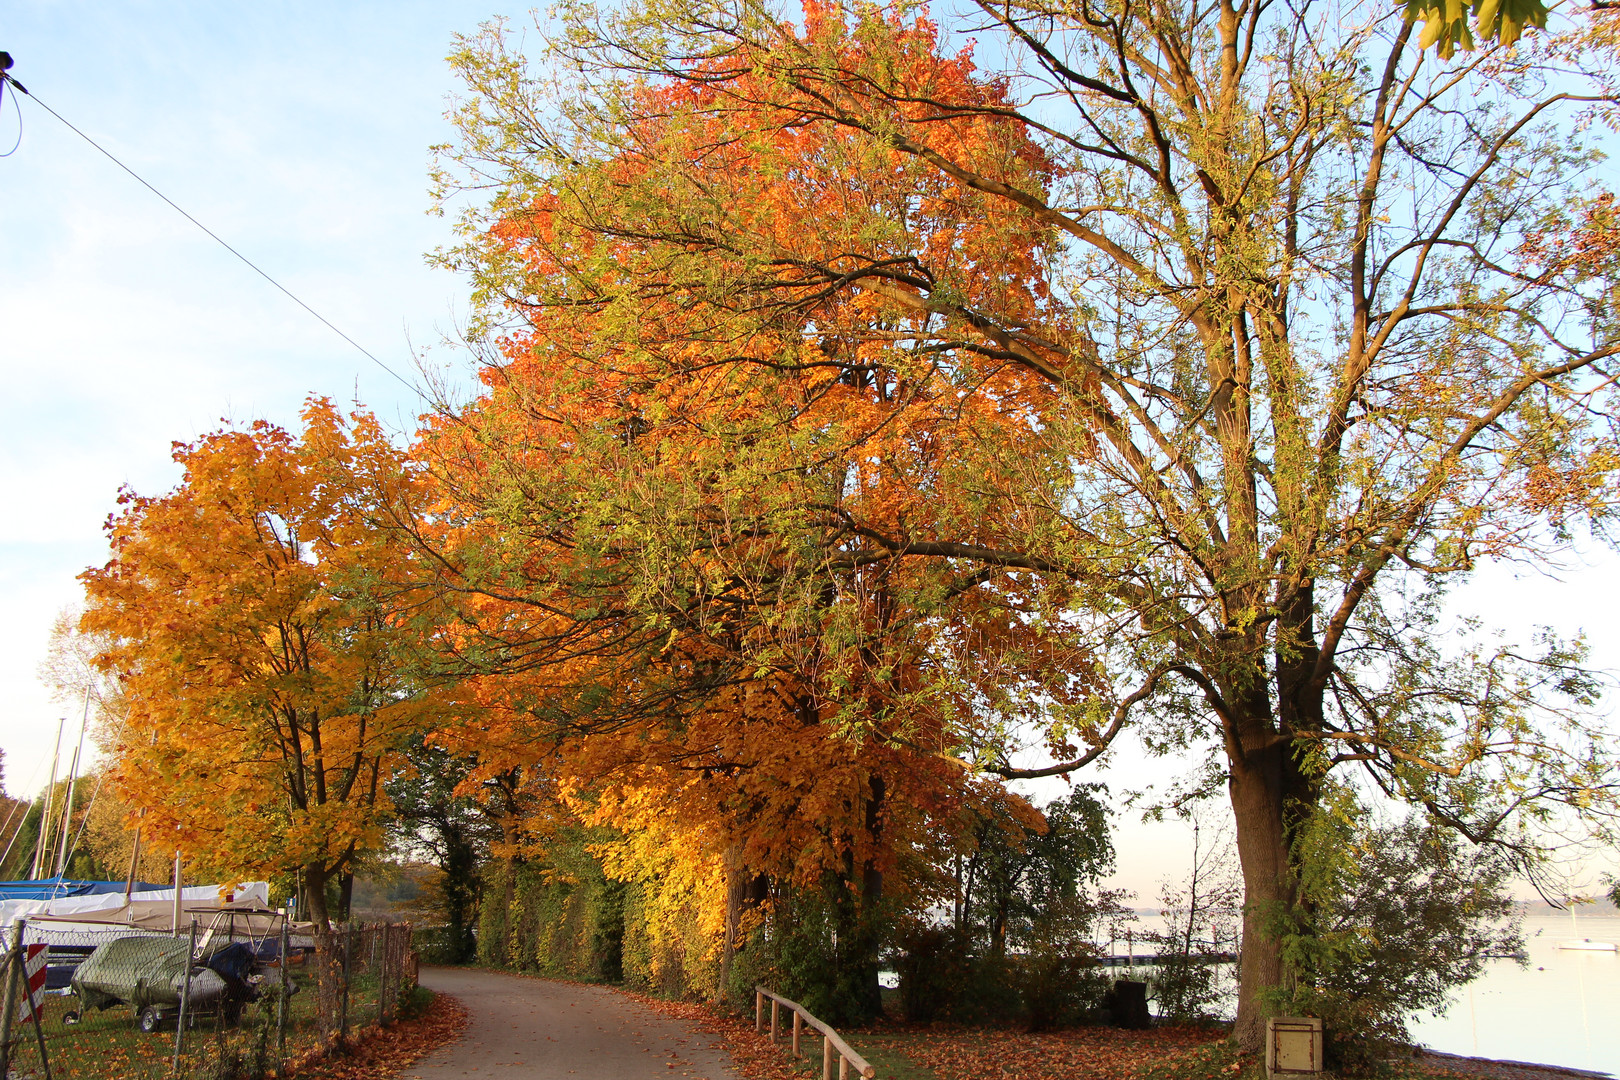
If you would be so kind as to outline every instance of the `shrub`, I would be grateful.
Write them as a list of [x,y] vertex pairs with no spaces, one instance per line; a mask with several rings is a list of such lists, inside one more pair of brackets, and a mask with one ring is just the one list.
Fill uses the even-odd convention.
[[1098,1020],[1110,982],[1091,958],[1043,955],[1020,958],[1019,969],[1024,1016],[1031,1032],[1074,1026]]
[[963,932],[953,928],[922,926],[909,931],[901,940],[893,964],[899,978],[899,1001],[903,1017],[910,1022],[926,1023],[953,1017],[964,987],[970,982],[974,965],[969,937]]
[[1390,824],[1373,823],[1348,791],[1331,790],[1327,799],[1337,802],[1336,813],[1317,813],[1295,846],[1304,903],[1295,911],[1268,914],[1269,931],[1282,941],[1284,958],[1296,974],[1296,988],[1270,994],[1272,1007],[1284,1012],[1323,1018],[1327,1064],[1343,1074],[1377,1072],[1393,1047],[1407,1042],[1406,1017],[1418,1011],[1444,1012],[1452,989],[1478,977],[1488,956],[1515,956],[1523,963],[1523,940],[1506,885],[1515,867],[1509,855],[1497,848],[1472,846],[1453,832],[1415,816]]

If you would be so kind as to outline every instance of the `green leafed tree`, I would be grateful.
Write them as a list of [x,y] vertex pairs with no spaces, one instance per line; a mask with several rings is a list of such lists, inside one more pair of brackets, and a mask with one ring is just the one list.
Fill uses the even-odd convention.
[[[869,671],[849,733],[888,717],[882,738],[904,743],[911,709],[942,725],[928,746],[1008,778],[1076,772],[1133,730],[1155,751],[1206,750],[1207,789],[1230,799],[1246,899],[1237,1032],[1257,1046],[1271,990],[1300,977],[1272,926],[1299,907],[1297,840],[1329,783],[1354,772],[1362,784],[1532,868],[1541,848],[1534,827],[1556,811],[1601,827],[1613,807],[1615,773],[1577,641],[1517,650],[1485,634],[1445,636],[1444,591],[1484,558],[1544,559],[1580,530],[1607,526],[1616,497],[1616,250],[1609,169],[1580,131],[1613,118],[1617,100],[1606,11],[1504,46],[1525,13],[1500,7],[1476,50],[1424,49],[1415,23],[1383,3],[987,2],[939,23],[900,7],[806,5],[802,20],[753,0],[673,0],[608,11],[568,6],[543,64],[529,65],[496,25],[452,55],[469,88],[441,180],[491,195],[446,261],[471,273],[490,324],[510,331],[487,373],[506,426],[473,409],[461,421],[492,489],[460,509],[508,538],[455,565],[481,589],[580,614],[557,579],[526,595],[545,538],[592,536],[568,556],[628,577],[611,599],[617,615],[722,638],[767,670],[817,634],[875,642],[831,615],[846,594],[910,616],[929,636],[902,688]],[[562,494],[532,463],[561,446],[575,463],[635,452],[639,472],[569,466],[586,486]],[[722,573],[732,555],[778,551],[769,590]],[[1033,731],[1050,764],[1014,764]],[[569,410],[593,408],[593,444]],[[801,489],[765,510],[759,492]],[[992,625],[1005,647],[975,654]]]
[[1455,988],[1479,978],[1490,959],[1525,959],[1520,912],[1509,891],[1515,863],[1501,847],[1471,845],[1455,832],[1417,814],[1382,822],[1376,814],[1359,813],[1353,792],[1334,786],[1323,796],[1328,811],[1316,814],[1300,841],[1311,853],[1300,884],[1312,916],[1308,923],[1280,929],[1301,978],[1273,996],[1283,1008],[1329,1018],[1328,1060],[1341,1070],[1375,1069],[1394,1048],[1409,1042],[1408,1019],[1418,1012],[1444,1013]]

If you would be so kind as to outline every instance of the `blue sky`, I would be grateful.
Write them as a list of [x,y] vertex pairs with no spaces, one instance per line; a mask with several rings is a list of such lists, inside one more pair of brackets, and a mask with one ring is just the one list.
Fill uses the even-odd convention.
[[[168,447],[230,422],[260,418],[291,425],[307,393],[362,400],[396,430],[410,430],[420,405],[414,396],[39,108],[24,99],[22,144],[0,163],[0,700],[0,735],[12,794],[36,791],[58,717],[75,711],[51,700],[36,675],[53,618],[78,598],[77,572],[106,558],[100,528],[122,483],[148,494],[167,490],[178,478]],[[525,24],[525,9],[493,7],[495,0],[375,3],[142,3],[9,0],[0,21],[0,46],[17,61],[13,74],[45,101],[391,366],[411,373],[411,345],[430,346],[455,326],[465,290],[459,280],[425,265],[423,254],[450,239],[448,221],[428,215],[428,146],[451,137],[442,115],[453,83],[443,59],[454,35],[502,12]],[[1591,633],[1599,666],[1620,669],[1620,561],[1591,553],[1572,559],[1561,581],[1506,567],[1488,567],[1458,594],[1456,607],[1523,634],[1538,622]],[[1191,833],[1169,825],[1121,831],[1121,882],[1150,901],[1158,879],[1180,868]],[[1129,756],[1105,778],[1118,788],[1137,787],[1168,770]],[[0,115],[0,152],[16,135],[17,114],[9,99]],[[467,358],[440,348],[433,357],[465,379]]]
[[[24,790],[63,710],[35,677],[52,618],[77,597],[76,573],[105,559],[100,527],[122,483],[153,494],[177,480],[168,447],[233,420],[292,422],[306,393],[361,399],[396,429],[409,430],[420,407],[414,396],[33,103],[22,99],[22,145],[0,163],[0,504],[0,733],[11,791]],[[443,59],[455,32],[469,32],[497,12],[491,1],[352,4],[85,3],[11,0],[0,18],[0,46],[15,58],[15,78],[392,367],[411,374],[411,345],[430,346],[455,325],[460,282],[424,264],[423,254],[449,239],[448,221],[427,215],[428,146],[450,137],[443,114],[452,83]],[[16,137],[17,112],[9,100],[0,116],[0,151]]]

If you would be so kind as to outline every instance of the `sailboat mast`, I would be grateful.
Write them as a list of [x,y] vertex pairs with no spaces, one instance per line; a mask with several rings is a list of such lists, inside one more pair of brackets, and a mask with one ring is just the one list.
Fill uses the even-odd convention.
[[69,843],[72,830],[72,816],[77,777],[79,768],[88,716],[88,688],[85,693],[84,715],[81,720],[81,730],[74,752],[70,769],[69,784],[62,819],[61,840],[56,866],[56,876],[62,877],[65,873],[70,852]]
[[46,852],[48,841],[48,827],[51,815],[54,791],[59,765],[61,735],[65,724],[65,718],[60,718],[53,756],[49,782],[45,790],[45,803],[41,816],[39,833],[30,874],[31,880],[39,880],[42,871],[46,866]]

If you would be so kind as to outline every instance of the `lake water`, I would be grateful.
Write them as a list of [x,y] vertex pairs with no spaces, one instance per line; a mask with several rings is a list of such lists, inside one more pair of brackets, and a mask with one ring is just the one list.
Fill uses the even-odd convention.
[[1525,969],[1510,961],[1491,961],[1483,978],[1455,992],[1452,1005],[1443,1017],[1418,1016],[1411,1025],[1414,1040],[1438,1051],[1620,1073],[1620,954],[1560,950],[1557,944],[1579,937],[1620,944],[1620,917],[1581,917],[1574,933],[1568,916],[1526,918],[1524,930],[1530,963]]
[[[1442,1017],[1419,1013],[1408,1025],[1414,1041],[1439,1052],[1556,1065],[1620,1075],[1620,953],[1559,950],[1558,943],[1577,938],[1620,943],[1620,917],[1580,917],[1575,930],[1566,916],[1526,917],[1523,926],[1529,962],[1524,968],[1512,961],[1488,961],[1483,977],[1453,993],[1451,1006]],[[1142,912],[1132,941],[1141,966],[1131,974],[1147,976],[1151,960],[1138,934],[1161,925],[1157,913]],[[1099,949],[1122,956],[1128,951],[1125,937],[1099,940]],[[885,971],[883,985],[898,985],[895,973]],[[1221,972],[1230,981],[1230,967]]]
[[[1523,928],[1530,964],[1523,968],[1511,961],[1488,961],[1482,978],[1453,992],[1451,1005],[1443,1016],[1416,1015],[1409,1024],[1414,1041],[1439,1052],[1548,1064],[1620,1074],[1620,953],[1559,950],[1558,943],[1578,938],[1620,943],[1620,917],[1579,917],[1574,930],[1568,915],[1525,918]],[[1160,921],[1155,913],[1140,913],[1138,931],[1158,928]],[[1124,937],[1098,943],[1118,955],[1127,952]],[[1136,949],[1146,952],[1138,937]]]

